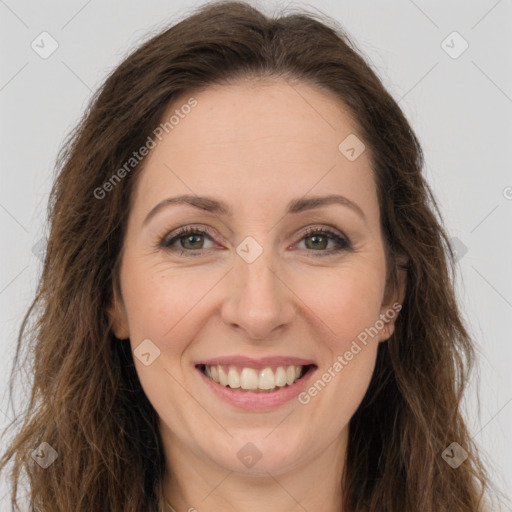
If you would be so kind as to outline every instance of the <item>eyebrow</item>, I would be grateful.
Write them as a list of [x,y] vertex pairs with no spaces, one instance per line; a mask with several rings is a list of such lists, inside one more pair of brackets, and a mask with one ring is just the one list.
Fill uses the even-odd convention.
[[[146,225],[159,211],[170,205],[175,205],[186,204],[191,206],[214,214],[232,217],[233,213],[227,204],[211,197],[192,195],[182,195],[174,197],[167,198],[158,203],[148,214],[144,220],[142,225]],[[358,214],[366,223],[367,219],[362,209],[354,202],[343,196],[332,194],[330,195],[294,199],[289,202],[286,208],[286,214],[295,214],[333,204],[339,204],[348,207]]]

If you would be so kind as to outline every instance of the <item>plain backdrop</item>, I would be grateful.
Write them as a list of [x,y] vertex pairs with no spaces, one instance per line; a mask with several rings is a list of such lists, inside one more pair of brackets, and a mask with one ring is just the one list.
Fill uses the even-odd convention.
[[[397,0],[389,1],[323,0],[307,2],[260,1],[252,3],[270,13],[287,7],[320,11],[336,19],[364,53],[413,126],[425,152],[427,178],[439,200],[446,225],[459,256],[457,290],[464,316],[478,343],[478,372],[474,376],[465,401],[470,432],[488,457],[495,483],[502,491],[502,510],[512,510],[512,347],[510,329],[512,314],[512,158],[509,146],[512,139],[512,0],[453,1]],[[1,230],[0,315],[1,334],[0,381],[0,428],[6,425],[14,412],[8,408],[7,384],[19,326],[34,293],[41,268],[41,253],[44,249],[46,203],[51,185],[56,155],[66,135],[75,127],[92,93],[129,52],[159,30],[181,19],[203,2],[186,0],[118,1],[83,0],[53,1],[19,0],[0,0],[0,120],[1,138],[0,225]],[[7,487],[4,481],[0,488],[0,510],[7,510]]]

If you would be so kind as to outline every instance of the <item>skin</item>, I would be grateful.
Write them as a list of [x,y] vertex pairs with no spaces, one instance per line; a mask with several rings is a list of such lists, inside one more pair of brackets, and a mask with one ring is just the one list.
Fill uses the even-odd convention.
[[[193,363],[199,359],[232,355],[255,357],[284,355],[315,359],[317,367],[313,383],[348,349],[357,336],[403,300],[404,283],[394,295],[385,292],[386,267],[377,196],[368,147],[355,161],[350,161],[337,149],[341,141],[358,130],[336,97],[304,83],[291,85],[283,80],[251,80],[228,85],[210,87],[193,94],[199,104],[150,151],[135,188],[124,245],[120,274],[121,294],[109,309],[117,338],[129,338],[133,350],[148,337],[162,352],[148,367],[134,357],[141,385],[159,416],[168,472],[164,485],[165,494],[175,510],[264,512],[318,510],[332,512],[341,510],[340,484],[345,459],[349,421],[364,397],[374,369],[378,344],[391,336],[397,315],[306,405],[293,400],[273,410],[260,412],[240,410],[220,400],[207,388]],[[234,212],[232,218],[181,205],[164,207],[143,226],[147,213],[163,199],[181,194],[206,195],[226,202]],[[366,220],[344,205],[329,205],[296,214],[284,215],[285,206],[291,199],[335,193],[345,196],[363,209]],[[305,228],[330,226],[350,240],[353,249],[332,253],[337,244],[333,239],[315,249],[314,236],[303,237]],[[213,236],[201,236],[187,246],[187,234],[174,243],[175,252],[158,246],[162,238],[186,225],[211,228]],[[249,235],[263,247],[263,253],[250,264],[240,257],[235,249]],[[236,453],[250,441],[263,456],[253,467],[244,467]],[[204,253],[196,256],[179,255],[179,249],[191,252],[195,248]],[[186,102],[190,95],[173,105],[170,112]]]

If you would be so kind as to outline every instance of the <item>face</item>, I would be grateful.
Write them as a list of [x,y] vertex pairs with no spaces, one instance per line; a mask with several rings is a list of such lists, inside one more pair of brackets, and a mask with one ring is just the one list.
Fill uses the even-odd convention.
[[[120,275],[121,297],[109,309],[117,338],[129,338],[140,383],[159,417],[163,442],[169,457],[190,456],[207,465],[245,473],[280,473],[313,464],[333,445],[343,451],[350,420],[364,396],[372,376],[378,344],[391,336],[402,297],[385,294],[386,266],[376,187],[370,165],[369,150],[353,144],[358,130],[334,97],[308,85],[273,81],[211,87],[193,95],[197,104],[187,112],[149,153],[135,189],[125,239]],[[186,194],[197,204],[169,201]],[[335,195],[343,198],[336,202],[311,200]],[[187,103],[187,97],[173,105],[172,112]]]

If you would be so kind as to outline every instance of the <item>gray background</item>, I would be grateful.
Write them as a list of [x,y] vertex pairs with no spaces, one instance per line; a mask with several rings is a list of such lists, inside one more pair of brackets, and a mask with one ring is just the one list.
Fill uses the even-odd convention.
[[[512,0],[454,1],[395,0],[391,1],[322,0],[311,2],[258,1],[253,3],[270,13],[286,5],[320,10],[339,21],[367,57],[410,121],[425,150],[427,176],[439,200],[448,230],[459,253],[458,291],[464,315],[479,345],[479,376],[475,374],[465,401],[471,433],[491,462],[494,481],[504,494],[499,497],[504,510],[512,510],[512,387],[511,383],[512,255],[512,173],[510,143],[512,139]],[[44,215],[56,156],[66,134],[75,126],[92,93],[106,76],[131,50],[161,28],[187,15],[200,1],[126,1],[74,0],[70,1],[0,0],[1,66],[0,70],[1,154],[0,211],[1,232],[0,317],[3,356],[0,360],[0,428],[6,425],[13,412],[7,406],[7,385],[18,327],[34,293],[41,266],[39,254],[45,237]],[[56,51],[44,60],[31,46],[33,41],[48,50],[51,40],[40,41],[44,30],[59,43]],[[0,509],[7,510],[7,488],[4,481],[0,489]],[[456,30],[463,39],[451,35]],[[459,55],[466,43],[470,46]]]

